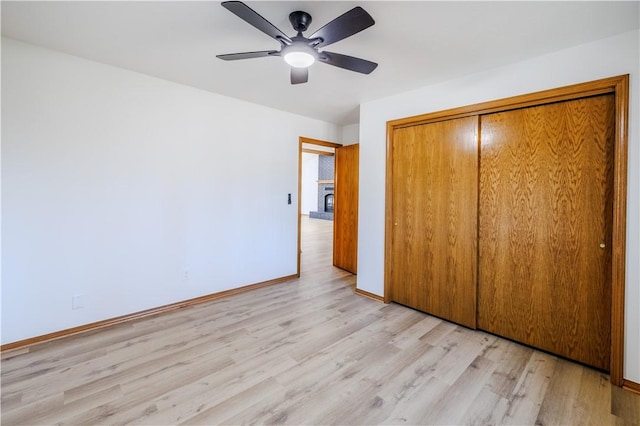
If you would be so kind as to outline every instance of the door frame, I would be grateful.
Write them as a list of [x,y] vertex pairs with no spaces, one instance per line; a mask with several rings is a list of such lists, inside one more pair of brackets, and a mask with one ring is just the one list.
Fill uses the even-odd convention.
[[612,254],[611,272],[611,317],[610,382],[617,386],[623,386],[625,282],[627,174],[628,129],[629,74],[618,76],[502,99],[390,121],[387,122],[385,206],[385,252],[384,297],[385,304],[390,302],[390,269],[389,262],[391,258],[392,206],[392,151],[394,130],[399,128],[476,115],[481,115],[568,100],[604,94],[615,94],[615,116],[613,204]]
[[[297,219],[297,269],[296,276],[300,278],[301,264],[301,204],[302,182],[302,161],[303,145],[305,144],[314,145],[333,148],[336,149],[344,145],[336,143],[310,138],[301,136],[299,137],[298,156],[298,193],[297,200],[298,198]],[[335,193],[334,191],[334,204],[335,202]]]

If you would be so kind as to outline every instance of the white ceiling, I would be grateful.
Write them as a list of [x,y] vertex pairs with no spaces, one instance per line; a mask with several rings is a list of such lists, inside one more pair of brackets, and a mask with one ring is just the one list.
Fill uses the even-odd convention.
[[356,6],[362,6],[375,18],[376,24],[363,32],[330,46],[327,50],[359,57],[379,63],[379,67],[368,76],[319,63],[311,66],[309,83],[293,86],[289,84],[289,67],[279,58],[274,57],[228,62],[217,59],[216,54],[278,49],[279,44],[220,6],[220,1],[118,1],[18,2],[2,1],[2,34],[12,38],[217,93],[338,124],[349,124],[358,122],[360,103],[532,57],[639,28],[640,1],[618,2],[487,2],[373,1],[351,2],[325,1],[245,1],[248,5],[287,34],[294,35],[287,17],[293,10],[305,10],[314,18],[307,35],[339,15]]

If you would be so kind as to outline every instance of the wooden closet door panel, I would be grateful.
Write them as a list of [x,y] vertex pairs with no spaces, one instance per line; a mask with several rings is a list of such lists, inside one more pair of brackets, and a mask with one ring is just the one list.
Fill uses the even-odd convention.
[[481,151],[480,162],[478,327],[486,330],[605,370],[609,369],[611,301],[611,249],[613,194],[614,95],[598,96],[481,116]]
[[387,266],[391,268],[390,277],[391,300],[473,328],[476,324],[477,220],[478,138],[478,117],[458,119],[398,129],[394,131],[392,146],[392,212],[393,222],[391,259]]
[[334,235],[333,262],[335,266],[357,274],[358,208],[359,150],[359,144],[338,147],[335,151],[335,195],[334,218]]

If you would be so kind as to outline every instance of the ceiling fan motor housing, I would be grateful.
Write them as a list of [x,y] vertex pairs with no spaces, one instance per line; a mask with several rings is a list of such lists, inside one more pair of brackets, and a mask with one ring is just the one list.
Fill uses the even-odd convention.
[[298,32],[303,32],[307,30],[312,21],[311,15],[303,11],[294,11],[289,15],[289,19],[292,25],[294,30]]

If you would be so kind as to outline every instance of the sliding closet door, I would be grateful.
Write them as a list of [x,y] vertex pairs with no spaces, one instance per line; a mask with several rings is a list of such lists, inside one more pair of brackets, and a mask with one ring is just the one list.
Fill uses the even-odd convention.
[[479,328],[606,370],[610,367],[611,248],[613,196],[614,95],[602,95],[487,115],[481,117],[481,158],[480,162],[478,324]]
[[392,222],[390,260],[388,258],[390,299],[397,302],[473,328],[476,324],[477,218],[478,140],[478,116],[395,129],[391,145],[392,166],[391,171],[391,212]]

